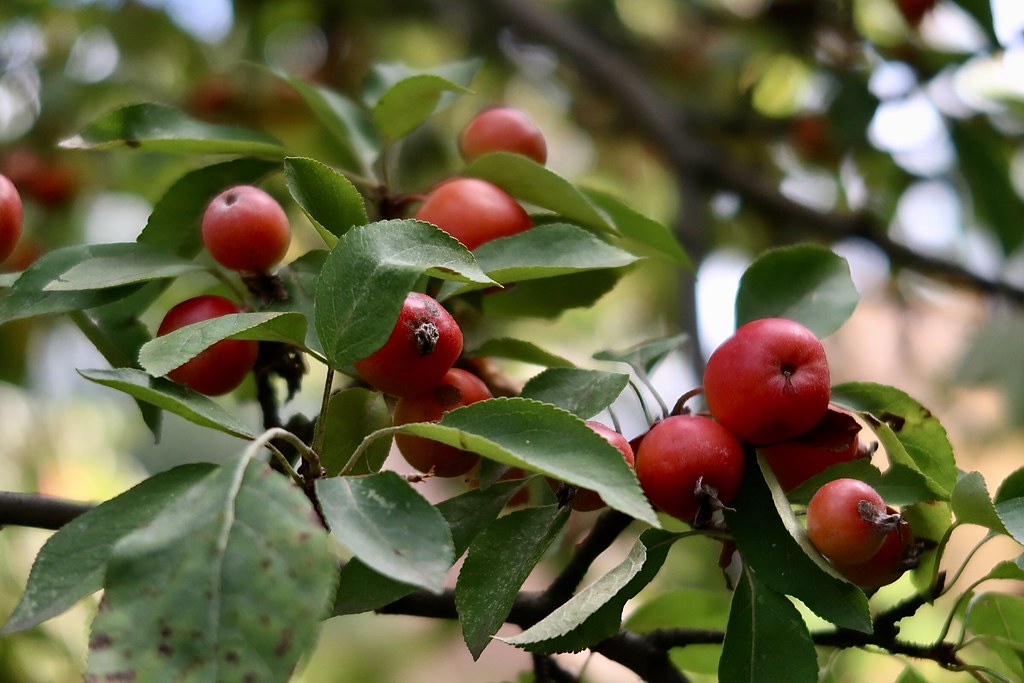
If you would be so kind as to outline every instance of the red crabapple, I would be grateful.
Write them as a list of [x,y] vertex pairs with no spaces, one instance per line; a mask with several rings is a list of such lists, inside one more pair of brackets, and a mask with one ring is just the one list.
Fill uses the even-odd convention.
[[[635,464],[635,458],[633,449],[628,440],[618,432],[597,421],[586,421],[587,426],[593,430],[621,452],[628,465],[633,468]],[[595,511],[606,506],[600,495],[591,490],[583,489],[578,489],[568,502],[569,506],[574,510],[584,512]],[[551,478],[547,478],[548,485],[556,492],[561,483]]]
[[365,381],[380,391],[397,396],[410,396],[428,391],[438,384],[460,355],[463,344],[463,336],[460,327],[448,311],[431,296],[411,291],[407,296],[393,330],[380,349],[354,364],[355,369]]
[[497,107],[482,112],[472,119],[462,131],[459,141],[460,153],[467,162],[491,152],[502,151],[521,154],[544,166],[547,159],[547,148],[545,138],[539,129],[527,115],[518,109],[507,107]]
[[[167,374],[169,379],[206,395],[219,395],[228,393],[238,387],[252,368],[257,358],[258,342],[249,340],[223,339],[210,346],[193,358]],[[188,325],[229,314],[240,313],[241,309],[233,302],[223,297],[212,295],[202,295],[181,302],[168,311],[159,326],[156,336],[161,336]]]
[[209,252],[218,263],[232,270],[248,272],[263,272],[280,262],[286,254],[292,236],[287,215],[278,202],[263,190],[251,185],[239,185],[228,189],[215,197],[208,205],[202,218],[202,238]]
[[[485,384],[471,372],[451,367],[437,385],[423,393],[411,396],[403,396],[396,403],[393,422],[396,426],[416,422],[430,422],[439,420],[443,414],[450,410],[493,397]],[[439,442],[406,434],[398,434],[395,438],[397,447],[407,462],[421,472],[431,472],[438,477],[454,477],[467,473],[478,464],[481,456]]]
[[20,195],[14,184],[5,175],[0,175],[0,262],[5,261],[14,250],[22,230],[23,218],[23,209]]
[[745,466],[744,446],[729,430],[710,418],[699,415],[684,414],[671,416],[656,424],[643,436],[636,454],[636,473],[643,490],[652,504],[667,513],[684,521],[693,521],[704,502],[716,499],[722,506],[730,503],[739,490]]
[[772,470],[782,489],[787,493],[834,464],[851,461],[868,453],[861,448],[858,434],[862,428],[849,413],[830,407],[816,426],[794,438],[777,444],[762,447],[758,450]]
[[512,196],[499,187],[489,182],[474,178],[455,178],[442,183],[433,190],[416,212],[415,218],[432,223],[457,239],[468,249],[473,250],[485,242],[519,233],[533,227],[531,218]]
[[712,416],[728,429],[744,440],[756,445],[777,443],[794,437],[812,428],[824,415],[830,400],[830,375],[824,348],[816,336],[799,322],[781,318],[767,318],[750,322],[742,326],[713,352],[707,363],[704,376],[704,396]]
[[849,478],[841,478],[826,483],[812,497],[806,510],[807,533],[811,542],[820,553],[833,562],[839,564],[859,564],[867,561],[879,551],[887,534],[898,525],[899,517],[888,512],[884,501],[874,488],[861,480]]

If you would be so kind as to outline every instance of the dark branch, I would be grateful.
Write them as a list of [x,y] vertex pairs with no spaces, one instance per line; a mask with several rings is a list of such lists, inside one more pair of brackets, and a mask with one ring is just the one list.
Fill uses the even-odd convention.
[[2,491],[0,495],[0,527],[11,525],[44,529],[56,530],[92,508],[92,504],[66,500],[40,494],[10,492]]
[[608,548],[633,520],[627,515],[609,508],[600,515],[589,535],[579,546],[568,564],[544,592],[544,599],[552,603],[553,607],[561,604],[570,598],[596,558]]
[[682,179],[700,178],[704,186],[721,188],[735,193],[768,220],[785,229],[830,240],[859,237],[874,243],[887,253],[893,264],[980,294],[1000,296],[1018,305],[1024,304],[1024,290],[1005,282],[976,273],[957,263],[924,255],[889,238],[884,223],[869,214],[818,210],[787,198],[762,170],[740,161],[726,149],[693,132],[689,126],[686,115],[655,86],[645,72],[609,45],[587,32],[584,28],[529,0],[491,0],[485,3],[461,3],[467,12],[475,13],[481,25],[497,30],[503,26],[511,26],[525,38],[551,46],[564,55],[595,90],[614,100],[624,116],[644,138],[650,140]]

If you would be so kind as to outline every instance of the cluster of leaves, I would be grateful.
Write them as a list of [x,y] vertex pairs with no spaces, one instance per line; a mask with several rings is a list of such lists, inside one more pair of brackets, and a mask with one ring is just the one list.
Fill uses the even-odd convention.
[[[105,115],[64,145],[89,150],[120,148],[233,157],[185,174],[159,200],[135,243],[68,246],[1,280],[0,321],[67,313],[104,355],[112,369],[81,370],[82,377],[133,396],[156,437],[162,410],[250,442],[239,457],[223,465],[190,465],[167,470],[89,511],[54,534],[38,556],[22,600],[3,628],[7,633],[33,627],[101,588],[105,593],[91,632],[87,680],[284,680],[315,641],[317,622],[330,616],[385,609],[413,593],[447,596],[446,580],[455,562],[465,555],[451,599],[470,652],[478,657],[516,607],[524,582],[565,529],[570,511],[550,500],[502,514],[510,498],[534,476],[547,476],[593,491],[639,530],[626,557],[605,575],[529,618],[524,632],[501,640],[544,655],[596,647],[621,631],[623,606],[656,577],[673,545],[695,535],[730,535],[744,562],[732,599],[718,670],[725,681],[773,677],[817,680],[816,641],[790,596],[844,633],[873,634],[875,627],[866,593],[838,576],[810,545],[794,511],[824,479],[851,475],[867,480],[911,519],[915,533],[936,543],[914,574],[914,589],[928,602],[940,592],[939,563],[951,530],[972,523],[1024,542],[1024,490],[1013,475],[991,499],[979,474],[959,473],[944,429],[928,411],[899,389],[865,382],[835,386],[833,399],[869,425],[889,460],[885,468],[862,462],[835,467],[786,497],[766,468],[751,467],[722,530],[666,530],[617,450],[583,424],[613,403],[630,383],[630,374],[582,368],[525,340],[495,337],[480,344],[470,355],[514,359],[544,368],[515,396],[487,400],[448,412],[439,422],[392,426],[382,395],[358,386],[328,393],[310,444],[278,428],[259,435],[220,404],[164,379],[163,375],[221,339],[249,339],[289,347],[328,367],[328,382],[385,342],[408,291],[428,285],[449,306],[478,308],[484,316],[556,316],[566,308],[591,305],[643,257],[663,258],[687,269],[687,257],[666,228],[606,194],[582,189],[526,158],[497,152],[471,163],[461,172],[492,181],[535,209],[536,228],[469,250],[427,222],[381,217],[394,202],[385,183],[389,151],[454,97],[467,91],[475,64],[461,63],[422,73],[389,64],[375,69],[359,101],[280,73],[347,154],[339,170],[306,156],[292,156],[283,144],[257,131],[200,122],[164,105],[138,103]],[[252,312],[229,315],[153,340],[139,319],[174,279],[202,272],[197,221],[209,199],[231,184],[252,182],[282,172],[289,193],[325,242],[276,273],[287,296]],[[840,327],[858,302],[846,262],[825,248],[803,245],[764,253],[745,274],[736,302],[738,322],[774,315],[799,320],[823,337]],[[402,431],[485,455],[480,487],[434,505],[408,479],[382,468],[393,435]],[[972,593],[960,621],[1015,674],[1023,674],[1014,625],[1000,614],[1024,610],[1019,597]],[[677,338],[598,354],[596,359],[621,363],[642,379],[681,341]],[[280,459],[283,440],[307,460],[297,487],[257,459],[268,446]],[[626,626],[639,631],[689,626],[686,609],[664,607],[654,595],[646,617]],[[1024,578],[1024,563],[1003,563],[988,578]],[[499,480],[512,466],[528,472],[526,480]],[[332,536],[352,558],[342,564],[332,547]]]

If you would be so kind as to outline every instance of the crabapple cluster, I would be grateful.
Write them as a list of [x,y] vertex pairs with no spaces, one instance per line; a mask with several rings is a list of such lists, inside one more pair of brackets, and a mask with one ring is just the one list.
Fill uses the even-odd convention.
[[19,193],[13,182],[4,175],[0,175],[0,262],[4,261],[14,250],[22,231],[23,213],[22,201]]
[[[676,414],[657,423],[638,440],[636,472],[642,488],[653,505],[672,516],[695,524],[716,509],[729,505],[739,491],[749,452],[758,449],[784,491],[788,493],[830,466],[869,454],[859,441],[860,426],[851,414],[831,405],[830,373],[823,345],[813,332],[797,322],[781,318],[765,318],[744,324],[712,353],[705,369],[703,392],[710,415]],[[913,539],[908,525],[867,483],[854,479],[837,479],[817,490],[807,509],[807,533],[814,547],[832,562],[838,572],[860,586],[875,588],[898,578],[906,566]]]

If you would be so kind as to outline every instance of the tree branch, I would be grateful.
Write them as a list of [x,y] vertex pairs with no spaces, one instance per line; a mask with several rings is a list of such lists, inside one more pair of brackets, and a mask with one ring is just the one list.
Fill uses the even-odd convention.
[[93,504],[67,500],[41,494],[0,491],[0,527],[11,525],[52,530],[56,530],[92,508]]

